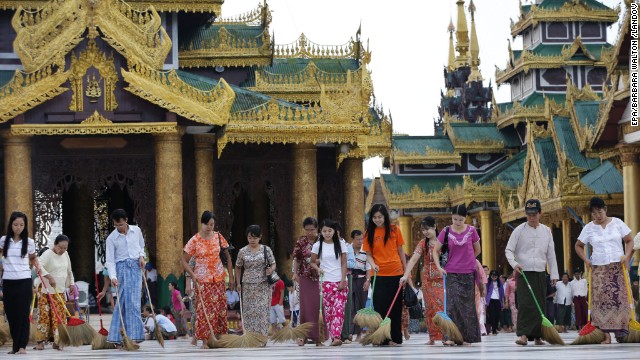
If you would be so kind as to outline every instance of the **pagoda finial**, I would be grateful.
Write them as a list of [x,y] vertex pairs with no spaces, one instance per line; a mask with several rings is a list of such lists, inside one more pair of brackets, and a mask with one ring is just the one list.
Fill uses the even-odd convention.
[[448,27],[449,37],[449,47],[448,62],[447,66],[449,71],[453,71],[455,67],[455,55],[454,46],[453,33],[455,32],[455,28],[453,24],[452,19],[450,19],[450,22]]
[[457,38],[456,50],[458,53],[456,60],[456,66],[468,66],[469,62],[469,56],[468,52],[469,48],[469,42],[468,29],[466,17],[464,9],[464,0],[457,0],[456,2],[458,10],[456,39]]
[[476,9],[473,0],[471,0],[469,5],[469,9],[471,16],[471,29],[470,52],[471,58],[470,62],[471,68],[471,73],[467,81],[481,81],[483,80],[479,70],[480,61],[479,56],[479,44],[476,32],[475,21],[474,16]]

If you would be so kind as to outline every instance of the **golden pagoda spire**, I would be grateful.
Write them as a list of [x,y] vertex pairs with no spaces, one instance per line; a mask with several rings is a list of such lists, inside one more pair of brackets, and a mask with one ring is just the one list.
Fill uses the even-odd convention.
[[453,71],[455,67],[455,55],[454,46],[453,33],[455,32],[455,28],[453,24],[452,19],[450,19],[450,23],[448,27],[448,31],[450,35],[449,38],[449,47],[448,62],[447,67],[449,71]]
[[471,16],[471,31],[470,50],[471,58],[470,62],[471,68],[471,73],[467,81],[482,81],[483,79],[481,74],[479,70],[480,61],[479,56],[479,45],[477,36],[476,31],[475,23],[474,14],[476,10],[473,0],[471,0],[469,5],[469,9]]
[[469,66],[469,56],[468,52],[469,48],[469,44],[468,29],[466,17],[464,9],[464,0],[457,0],[456,2],[458,9],[457,26],[456,37],[457,39],[456,50],[458,54],[455,61],[456,67],[465,66]]

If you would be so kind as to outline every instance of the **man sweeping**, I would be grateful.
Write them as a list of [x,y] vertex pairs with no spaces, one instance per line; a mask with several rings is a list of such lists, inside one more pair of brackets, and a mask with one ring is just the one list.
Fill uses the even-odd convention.
[[107,341],[121,347],[123,342],[123,338],[120,331],[122,322],[124,326],[125,336],[137,343],[144,341],[144,330],[141,315],[142,270],[145,265],[144,239],[140,228],[127,223],[127,213],[122,209],[115,209],[111,216],[115,229],[106,239],[106,267],[110,270],[109,274],[112,285],[116,287],[118,293],[117,296],[119,300],[114,311]]
[[[527,221],[515,228],[511,235],[505,250],[506,258],[517,274],[523,271],[529,281],[532,291],[530,291],[523,276],[517,276],[517,286],[516,295],[518,300],[517,333],[516,345],[527,345],[529,340],[534,340],[536,345],[543,345],[542,336],[542,317],[536,305],[536,301],[544,307],[547,289],[545,271],[548,264],[551,274],[551,279],[554,286],[559,278],[553,239],[551,231],[548,227],[540,223],[541,213],[541,205],[538,199],[528,199],[525,204],[525,210]],[[535,294],[534,300],[531,292]]]

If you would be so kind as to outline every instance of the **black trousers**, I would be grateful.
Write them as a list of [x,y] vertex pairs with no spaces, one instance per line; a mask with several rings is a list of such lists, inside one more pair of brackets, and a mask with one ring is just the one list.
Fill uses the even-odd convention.
[[16,280],[3,279],[3,296],[4,310],[8,321],[13,342],[12,352],[17,352],[22,348],[26,349],[29,339],[29,329],[30,331],[29,315],[31,300],[33,295],[32,288],[32,278]]
[[[501,305],[499,300],[495,299],[491,299],[487,307],[487,323],[491,327],[491,333],[496,334],[499,328],[499,322],[501,314]],[[490,329],[487,328],[487,334]]]
[[[402,333],[402,317],[403,295],[402,290],[398,295],[396,300],[392,308],[392,302],[398,288],[401,275],[396,276],[377,276],[375,288],[373,292],[373,302],[374,310],[380,314],[383,320],[391,307],[391,309],[389,316],[391,323],[391,341],[397,344],[401,344],[403,340]],[[387,341],[382,345],[387,345],[389,341]]]

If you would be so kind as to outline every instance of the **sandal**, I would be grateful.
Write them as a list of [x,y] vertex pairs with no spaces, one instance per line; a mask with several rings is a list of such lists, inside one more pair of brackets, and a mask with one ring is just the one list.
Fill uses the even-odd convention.
[[540,339],[535,339],[535,345],[546,345],[546,343]]
[[443,341],[443,345],[446,346],[455,346],[455,342],[451,340],[445,340],[447,341]]
[[38,342],[36,346],[33,347],[33,350],[41,351],[46,349],[45,348],[44,342]]
[[519,345],[526,346],[528,343],[528,341],[520,339],[516,340],[515,343]]
[[340,346],[344,343],[341,340],[338,339],[334,340],[331,344],[331,346]]

